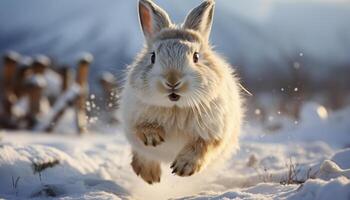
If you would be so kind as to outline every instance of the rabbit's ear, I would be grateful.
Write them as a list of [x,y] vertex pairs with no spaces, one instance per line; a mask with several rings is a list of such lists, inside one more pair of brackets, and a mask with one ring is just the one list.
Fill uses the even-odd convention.
[[210,32],[211,30],[214,12],[214,7],[215,3],[214,0],[205,0],[202,4],[192,10],[187,16],[183,26],[184,28],[198,31],[207,39],[209,39]]
[[150,0],[139,0],[139,16],[142,29],[145,36],[147,40],[151,40],[155,35],[159,31],[164,28],[170,27],[171,23],[171,21],[168,15],[165,11]]

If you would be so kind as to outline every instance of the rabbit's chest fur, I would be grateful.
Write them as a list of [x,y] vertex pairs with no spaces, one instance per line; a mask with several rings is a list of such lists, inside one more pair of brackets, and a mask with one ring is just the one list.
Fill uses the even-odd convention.
[[[136,98],[131,94],[124,93],[124,99],[129,105],[127,110],[121,110],[127,120],[125,124],[127,129],[129,130],[126,136],[134,148],[151,158],[158,159],[165,161],[172,161],[180,150],[192,139],[199,137],[206,138],[225,138],[224,134],[225,129],[223,125],[226,117],[224,113],[228,110],[224,108],[220,98],[207,104],[207,108],[202,107],[197,109],[189,108],[170,107],[168,108],[152,106],[145,104]],[[165,142],[156,147],[152,147],[144,146],[137,137],[135,137],[134,127],[142,123],[156,123],[163,127],[165,131]]]
[[136,124],[147,122],[150,123],[154,123],[158,124],[164,128],[167,137],[175,136],[180,137],[191,139],[195,138],[200,137],[207,139],[212,138],[220,138],[223,131],[224,118],[225,108],[221,106],[221,102],[220,98],[211,102],[206,105],[199,106],[196,108],[180,108],[175,106],[169,108],[150,106],[145,105],[141,106],[143,109],[138,111],[137,117],[134,122]]
[[144,110],[144,111],[142,115],[141,120],[145,119],[149,119],[151,123],[152,122],[158,123],[159,125],[163,126],[167,134],[167,135],[174,134],[172,135],[177,134],[190,135],[190,133],[185,133],[187,132],[191,132],[194,127],[193,121],[194,121],[196,117],[193,112],[189,109],[182,109],[177,107],[169,108],[163,108],[149,107]]

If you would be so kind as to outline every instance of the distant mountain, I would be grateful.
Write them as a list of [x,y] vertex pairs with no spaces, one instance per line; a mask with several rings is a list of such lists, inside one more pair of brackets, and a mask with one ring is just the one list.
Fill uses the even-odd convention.
[[[217,50],[227,57],[231,63],[244,67],[249,76],[257,76],[268,67],[278,69],[281,73],[286,72],[286,66],[295,60],[310,68],[313,74],[322,74],[339,66],[350,66],[350,2],[334,3],[322,1],[275,1],[263,15],[254,10],[261,4],[253,7],[243,6],[243,0],[217,0],[217,6],[212,38]],[[94,54],[96,58],[92,69],[96,71],[106,70],[117,72],[125,68],[142,45],[143,37],[138,24],[136,8],[137,1],[115,0],[77,0],[73,1],[67,0],[54,1],[38,0],[27,1],[13,0],[1,0],[0,5],[0,53],[10,49],[16,50],[23,54],[33,55],[39,53],[45,53],[51,56],[58,58],[60,63],[74,64],[76,57],[83,51],[88,51]],[[177,22],[183,19],[188,11],[201,1],[194,1],[162,1],[158,0],[159,4],[166,9]],[[99,73],[93,73],[93,78]]]

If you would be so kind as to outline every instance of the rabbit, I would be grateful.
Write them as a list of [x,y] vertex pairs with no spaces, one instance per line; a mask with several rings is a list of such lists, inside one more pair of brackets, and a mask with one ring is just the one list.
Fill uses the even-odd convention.
[[131,165],[134,172],[149,184],[160,182],[161,174],[160,163],[168,163],[173,174],[183,177],[190,176],[201,171],[209,164],[219,157],[223,157],[226,152],[232,152],[239,148],[238,140],[244,111],[242,98],[240,94],[239,80],[230,65],[213,50],[209,42],[209,38],[212,25],[215,1],[206,0],[190,12],[182,25],[174,25],[166,12],[151,0],[139,0],[138,4],[140,23],[145,39],[145,45],[142,51],[131,65],[127,67],[125,84],[121,96],[120,109],[123,128],[132,150],[132,158]]

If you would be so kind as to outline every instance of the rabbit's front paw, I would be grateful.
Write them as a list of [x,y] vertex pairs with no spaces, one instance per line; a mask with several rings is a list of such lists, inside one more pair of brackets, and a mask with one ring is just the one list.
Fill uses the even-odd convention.
[[203,164],[203,159],[192,149],[193,150],[189,150],[185,153],[180,153],[172,164],[171,167],[173,169],[172,172],[173,174],[177,174],[179,176],[190,176],[197,172],[202,168]]
[[136,133],[137,135],[140,139],[146,146],[150,146],[151,145],[155,147],[163,142],[164,142],[165,132],[163,127],[157,124],[153,123],[145,123],[138,125],[136,128]]

